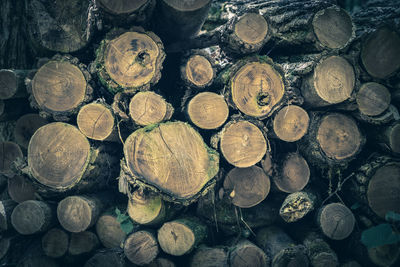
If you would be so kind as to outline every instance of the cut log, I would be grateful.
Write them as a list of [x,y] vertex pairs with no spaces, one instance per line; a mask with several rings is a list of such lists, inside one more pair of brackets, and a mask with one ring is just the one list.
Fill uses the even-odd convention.
[[21,203],[28,200],[34,200],[36,197],[36,189],[32,183],[26,178],[23,176],[18,175],[8,178],[8,188],[7,186],[9,198],[18,203]]
[[42,248],[46,256],[53,258],[59,258],[63,256],[67,253],[69,245],[69,235],[63,230],[58,228],[54,228],[50,230],[41,238],[42,244]]
[[336,254],[330,247],[328,243],[324,241],[322,237],[318,233],[312,232],[307,234],[303,241],[306,248],[308,257],[309,257],[311,266],[316,267],[335,267],[339,266],[338,258]]
[[44,125],[48,123],[48,121],[37,114],[30,113],[25,115],[24,115],[17,120],[16,125],[14,129],[14,137],[16,141],[16,143],[22,147],[22,148],[27,149],[31,138],[37,129]]
[[11,177],[15,175],[14,171],[13,170],[13,162],[19,159],[23,159],[23,154],[20,148],[16,143],[12,142],[0,142],[0,175],[3,175],[7,177]]
[[116,267],[127,267],[129,266],[127,262],[125,257],[121,257],[120,251],[111,250],[108,250],[100,252],[97,253],[93,256],[85,263],[84,267],[107,267],[111,266]]
[[400,121],[396,121],[388,125],[385,125],[378,128],[372,129],[369,132],[368,140],[373,141],[377,146],[377,147],[381,148],[386,152],[392,153],[395,157],[400,155]]
[[99,239],[103,246],[107,248],[114,248],[121,247],[126,237],[126,233],[121,229],[121,224],[117,220],[116,216],[111,213],[105,213],[100,216],[97,222],[96,227],[96,232]]
[[311,120],[309,133],[304,137],[300,143],[300,147],[304,154],[307,158],[308,162],[323,169],[330,165],[337,166],[344,166],[356,156],[361,151],[362,147],[365,142],[365,138],[360,131],[359,127],[351,117],[338,113],[325,113],[327,114],[314,113]]
[[264,252],[264,251],[255,245],[251,242],[247,240],[241,240],[234,246],[230,248],[229,258],[230,266],[233,267],[252,266],[261,267],[268,266],[271,260]]
[[283,192],[289,193],[293,193],[301,190],[308,184],[310,177],[310,170],[307,161],[298,153],[287,153],[284,157],[279,170],[278,175],[273,176],[272,180],[278,189]]
[[188,55],[183,58],[183,62],[180,69],[182,79],[187,87],[196,89],[201,90],[206,88],[210,86],[213,82],[216,75],[216,70],[215,61],[210,54],[207,49],[202,50],[194,50],[189,52]]
[[229,195],[234,205],[243,208],[249,208],[254,206],[258,204],[266,198],[270,190],[270,181],[268,177],[263,170],[263,169],[257,166],[253,166],[246,168],[235,168],[230,171],[225,177],[223,185],[224,189]]
[[288,266],[308,266],[309,262],[306,253],[305,248],[301,245],[296,245],[292,239],[281,229],[275,226],[271,226],[266,228],[263,228],[256,232],[256,242],[259,247],[264,251],[271,260],[271,266],[281,267]]
[[106,37],[101,43],[96,53],[96,62],[97,72],[101,82],[113,95],[119,91],[128,92],[134,92],[140,90],[149,90],[150,86],[156,84],[161,77],[161,71],[163,62],[165,58],[165,54],[163,50],[163,45],[158,36],[151,32],[147,32],[140,28],[133,28],[132,31],[124,31],[120,29],[116,29],[109,32]]
[[49,230],[56,220],[55,211],[55,207],[44,202],[40,201],[33,200],[29,200],[24,202],[17,205],[14,209],[11,216],[11,222],[13,226],[16,231],[23,235],[28,235],[43,232]]
[[198,127],[202,129],[208,129],[206,130],[216,129],[223,125],[227,119],[229,114],[229,110],[228,106],[225,101],[223,96],[210,92],[202,92],[193,97],[189,102],[187,106],[187,113],[190,121]]
[[68,254],[71,256],[77,257],[79,256],[86,255],[96,250],[100,245],[100,243],[97,236],[93,232],[87,231],[82,231],[84,232],[76,233],[71,233],[69,245],[68,250]]
[[218,173],[219,159],[219,154],[215,151],[207,147],[202,138],[192,127],[182,122],[171,122],[157,125],[152,125],[136,131],[129,136],[125,142],[124,149],[125,160],[122,163],[127,165],[122,168],[120,179],[124,179],[134,184],[140,184],[153,190],[161,193],[164,198],[187,205],[197,199],[203,191],[209,188],[213,183],[214,177]]
[[192,257],[191,260],[190,266],[193,267],[226,267],[230,266],[228,263],[228,254],[229,256],[227,249],[223,247],[213,247],[199,246],[201,247],[197,248]]
[[378,83],[373,82],[369,82],[362,85],[357,94],[356,99],[358,108],[361,113],[367,116],[377,116],[383,113],[390,105],[391,97],[389,90],[384,86]]
[[11,216],[13,211],[17,204],[17,203],[10,199],[8,200],[4,200],[0,201],[0,232],[4,232],[10,229],[12,229],[11,220]]
[[25,85],[24,80],[28,72],[24,70],[17,70],[1,69],[0,72],[0,99],[4,100],[14,98],[26,97],[28,96]]
[[104,208],[107,199],[100,196],[101,195],[96,196],[70,196],[66,198],[59,202],[57,209],[57,216],[60,223],[63,228],[70,232],[75,233],[83,232],[84,231],[95,224]]
[[139,92],[133,96],[129,104],[129,114],[131,118],[137,125],[141,126],[145,126],[153,124],[162,122],[170,119],[174,111],[172,105],[166,102],[164,98],[160,95],[153,92]]
[[295,222],[303,218],[308,214],[315,208],[316,204],[316,196],[312,193],[299,191],[301,192],[290,193],[285,199],[280,209],[279,213],[281,217],[285,222],[290,223]]
[[320,208],[317,219],[319,226],[322,231],[324,235],[331,239],[336,240],[342,240],[348,237],[352,232],[354,228],[355,224],[355,218],[351,210],[344,205],[340,203],[331,203]]
[[27,10],[29,10],[27,18],[28,20],[27,27],[29,36],[36,49],[40,50],[44,53],[49,51],[54,52],[69,53],[77,51],[85,47],[89,43],[88,26],[88,14],[89,2],[76,0],[72,1],[68,1],[64,0],[55,2],[51,4],[37,0],[34,0],[27,3]]
[[309,117],[307,112],[302,108],[298,106],[294,105],[290,105],[284,107],[278,111],[274,118],[273,123],[273,130],[276,136],[280,139],[287,142],[293,142],[297,141],[303,137],[307,133],[309,124]]
[[331,56],[322,59],[316,66],[313,72],[304,78],[301,91],[305,101],[305,104],[312,107],[318,107],[336,104],[340,103],[350,98],[355,85],[355,74],[353,66],[345,59],[339,56]]
[[28,87],[28,91],[32,94],[30,98],[32,107],[40,110],[41,116],[48,117],[53,116],[54,120],[69,121],[72,115],[76,115],[82,105],[91,99],[93,90],[89,83],[91,77],[84,64],[79,64],[78,59],[67,56],[63,56],[56,55],[50,61],[39,68]]
[[94,140],[105,141],[119,141],[115,119],[110,107],[103,103],[98,103],[94,103],[88,104],[82,107],[79,112],[77,116],[77,124],[81,132],[87,137]]
[[180,256],[186,254],[190,252],[207,238],[207,227],[201,223],[198,219],[187,217],[189,218],[182,218],[171,221],[163,224],[163,225],[158,231],[158,238],[159,244],[162,250],[166,253],[176,256]]
[[363,42],[361,52],[361,61],[366,71],[372,76],[379,79],[385,79],[396,73],[400,66],[400,36],[397,32],[386,26],[383,26],[378,29],[369,35],[369,37]]
[[400,117],[398,109],[393,105],[389,105],[388,108],[379,115],[375,116],[369,116],[365,115],[361,112],[353,112],[352,114],[358,121],[374,125],[381,125],[390,124],[398,120]]
[[149,267],[176,267],[175,263],[170,260],[166,258],[158,258],[149,264],[145,266]]
[[236,167],[241,168],[249,167],[255,164],[261,160],[267,151],[267,142],[261,130],[255,124],[242,120],[237,121],[233,121],[225,125],[220,135],[220,148],[224,157],[228,162]]
[[136,265],[142,266],[146,265],[150,263],[158,256],[159,250],[157,240],[151,232],[142,230],[141,231],[135,232],[129,235],[126,240],[124,244],[124,253],[129,260],[131,262]]
[[371,261],[378,266],[384,267],[385,266],[395,266],[398,262],[400,258],[400,254],[399,245],[397,244],[388,244],[390,245],[385,245],[369,249],[368,250],[368,255]]

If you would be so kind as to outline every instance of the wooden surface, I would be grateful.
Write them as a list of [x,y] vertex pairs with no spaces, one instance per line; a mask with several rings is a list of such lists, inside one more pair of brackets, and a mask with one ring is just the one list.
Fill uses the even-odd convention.
[[132,195],[128,202],[127,212],[131,219],[137,223],[142,224],[148,224],[152,225],[160,223],[166,216],[166,210],[165,204],[161,197],[155,194],[147,193],[149,194],[140,193],[137,189]]
[[123,243],[126,237],[126,233],[121,229],[121,224],[117,221],[116,217],[110,214],[102,214],[99,218],[96,224],[96,232],[99,239],[103,246],[107,248],[113,248],[120,247]]
[[157,256],[159,252],[158,244],[156,239],[153,234],[147,231],[142,230],[133,233],[128,236],[124,244],[124,253],[126,256],[133,264],[141,266],[148,264],[154,260]]
[[381,114],[389,107],[391,100],[391,96],[389,91],[386,87],[381,84],[373,82],[369,82],[362,85],[357,94],[356,99],[357,104],[359,111],[365,115],[370,116],[376,116]]
[[273,123],[273,129],[278,138],[284,141],[288,142],[292,142],[297,141],[303,137],[307,133],[309,124],[309,117],[307,112],[302,108],[298,106],[294,105],[286,106],[280,110],[278,112],[274,118]]
[[190,57],[187,62],[185,67],[185,71],[184,73],[185,77],[193,86],[198,87],[203,87],[207,85],[210,85],[214,77],[214,71],[210,61],[205,57],[197,54]]
[[332,203],[322,207],[319,212],[318,219],[321,229],[324,234],[331,239],[336,240],[342,240],[348,237],[352,232],[354,228],[355,224],[355,218],[351,210],[342,204],[340,203]]
[[268,24],[264,17],[258,14],[254,13],[247,13],[239,19],[235,25],[234,30],[235,34],[245,43],[256,44],[263,41],[266,36],[268,32]]
[[104,105],[97,103],[93,103],[85,105],[81,108],[77,116],[77,124],[81,132],[86,136],[91,139],[98,140],[105,140],[111,136],[113,132],[115,125],[115,120],[112,111]]
[[310,170],[307,162],[300,154],[296,153],[288,153],[283,161],[280,171],[280,175],[273,177],[273,181],[279,190],[288,193],[293,193],[301,190],[308,184],[310,176]]

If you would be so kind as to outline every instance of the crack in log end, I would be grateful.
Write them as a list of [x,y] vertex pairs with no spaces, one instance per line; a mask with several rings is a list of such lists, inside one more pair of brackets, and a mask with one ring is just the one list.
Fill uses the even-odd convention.
[[257,104],[260,106],[268,106],[270,104],[271,100],[271,99],[270,95],[266,92],[261,92],[257,95],[256,100],[257,98]]

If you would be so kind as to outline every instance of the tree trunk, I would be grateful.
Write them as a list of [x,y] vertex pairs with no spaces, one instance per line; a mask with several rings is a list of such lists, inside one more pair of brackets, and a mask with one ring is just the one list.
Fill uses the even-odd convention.
[[155,236],[149,231],[141,230],[142,231],[135,232],[129,235],[125,241],[124,246],[124,253],[129,260],[131,262],[136,265],[141,266],[147,265],[153,261],[157,257],[159,250],[157,240]]
[[361,87],[357,93],[356,99],[357,105],[359,112],[366,116],[377,116],[382,114],[389,107],[391,100],[391,96],[389,90],[384,86],[378,83],[372,82],[364,83]]

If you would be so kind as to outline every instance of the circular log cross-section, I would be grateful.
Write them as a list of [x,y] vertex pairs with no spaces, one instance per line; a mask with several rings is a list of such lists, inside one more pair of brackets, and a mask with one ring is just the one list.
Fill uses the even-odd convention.
[[334,240],[341,240],[346,238],[350,235],[354,228],[355,222],[355,218],[351,210],[344,205],[340,203],[332,203],[322,207],[318,214],[318,222],[323,234],[330,238]]
[[93,103],[85,105],[81,108],[77,116],[77,124],[81,132],[87,137],[91,139],[103,141],[107,141],[111,139],[116,136],[114,131],[115,121],[112,111],[104,105],[99,103]]
[[230,266],[233,267],[251,266],[258,267],[268,266],[270,260],[266,254],[258,247],[249,241],[243,240],[238,244],[234,247],[230,253],[229,258]]
[[46,256],[53,258],[57,258],[61,257],[65,255],[68,249],[69,243],[69,237],[67,233],[61,229],[55,228],[54,228],[50,230],[42,237],[42,248]]
[[113,248],[120,247],[126,237],[126,233],[121,229],[121,224],[117,221],[116,217],[108,214],[103,214],[98,220],[96,224],[96,232],[99,239],[103,246],[107,248]]
[[36,196],[35,197],[36,190],[35,186],[29,180],[23,176],[17,175],[14,176],[9,178],[8,179],[8,194],[12,200],[18,203],[21,203],[28,200],[34,200]]
[[71,111],[79,107],[85,100],[87,89],[87,82],[85,77],[81,70],[77,66],[65,61],[50,61],[40,68],[35,75],[32,81],[32,90],[33,96],[39,107],[41,109],[50,113],[61,113]]
[[70,188],[77,184],[81,179],[88,165],[90,156],[90,146],[86,137],[75,127],[66,123],[56,122],[45,125],[38,129],[32,137],[28,149],[28,162],[33,178],[42,184],[53,189],[62,191]]
[[231,94],[232,100],[238,109],[247,115],[262,119],[268,117],[275,107],[283,98],[285,91],[285,86],[281,74],[271,65],[267,63],[254,62],[250,62],[241,67],[234,75],[231,81]]
[[213,80],[215,75],[213,67],[210,62],[207,58],[201,55],[195,54],[189,58],[187,62],[183,71],[182,75],[184,79],[188,84],[190,86],[197,88],[204,88],[210,85]]
[[400,37],[398,33],[392,30],[387,27],[382,27],[377,30],[371,34],[367,40],[363,43],[361,53],[361,60],[366,71],[373,77],[382,79],[386,78],[390,76],[397,71],[400,67]]
[[208,247],[202,246],[198,248],[197,248],[191,260],[190,267],[205,267],[218,266],[225,267],[229,266],[228,263],[228,253],[226,249],[218,247]]
[[274,177],[273,180],[278,189],[283,192],[289,193],[293,193],[302,190],[306,186],[309,181],[310,175],[310,170],[307,162],[300,154],[296,153],[289,153],[285,158],[282,164],[281,171],[281,175]]
[[188,104],[187,111],[190,121],[197,126],[202,129],[215,129],[221,126],[227,120],[229,113],[229,109],[227,104],[224,99],[224,97],[215,93],[209,92],[202,92],[193,97]]
[[14,136],[17,143],[23,148],[27,149],[31,138],[38,128],[48,123],[47,120],[37,114],[36,114],[30,113],[32,114],[28,114],[24,115],[17,120],[16,125],[14,129]]
[[260,129],[253,124],[247,121],[239,121],[230,124],[223,129],[220,144],[221,151],[227,161],[236,167],[241,168],[250,167],[260,161],[265,154],[267,149],[267,144],[264,136]]
[[249,208],[254,206],[258,204],[265,199],[269,192],[270,188],[270,181],[268,177],[263,170],[263,169],[257,166],[253,166],[246,168],[234,168],[226,175],[223,186],[226,192],[228,192],[233,204],[236,206],[243,208]]
[[125,142],[124,149],[125,160],[131,174],[139,180],[149,186],[161,191],[173,199],[179,202],[189,202],[195,199],[204,188],[209,181],[217,174],[219,167],[219,157],[218,153],[207,147],[199,133],[187,124],[182,122],[170,122],[140,129],[131,134]]
[[138,231],[129,235],[124,244],[124,253],[129,260],[131,262],[136,265],[141,266],[146,265],[152,262],[157,256],[159,252],[158,244],[156,239],[153,234],[147,231]]
[[363,114],[367,116],[376,116],[381,114],[389,107],[391,100],[391,95],[388,89],[384,86],[380,84],[374,82],[370,82],[362,85],[356,96],[356,100],[359,111]]
[[360,131],[356,123],[350,118],[344,115],[335,113],[337,114],[330,114],[323,117],[318,129],[317,140],[322,150],[329,158],[337,160],[342,160],[350,158],[356,154],[360,149],[362,139]]
[[280,110],[274,118],[273,123],[273,128],[274,132],[278,138],[284,141],[288,142],[292,142],[297,141],[303,137],[307,133],[309,124],[309,117],[307,112],[303,108],[293,105],[289,105],[291,106],[286,106]]
[[136,11],[141,9],[145,4],[149,2],[149,0],[138,0],[134,1],[126,0],[99,0],[98,2],[102,8],[103,8],[108,12],[112,14],[118,15],[134,13]]
[[131,219],[136,222],[140,224],[149,225],[154,225],[160,223],[166,216],[165,203],[159,195],[153,194],[141,194],[138,189],[132,195],[128,202],[127,212]]
[[25,75],[27,74],[27,71],[2,69],[1,71],[0,69],[0,100],[2,100],[21,97],[26,97],[27,95],[26,88],[24,82]]
[[320,11],[315,14],[312,23],[313,29],[316,36],[320,44],[328,48],[335,49],[340,49],[346,46],[354,35],[354,28],[350,15],[343,9],[336,7],[331,7]]
[[137,125],[144,126],[162,122],[171,118],[173,111],[173,109],[171,105],[165,101],[163,97],[153,92],[147,91],[149,92],[139,92],[133,96],[129,104],[129,114],[132,119]]
[[369,182],[367,193],[368,203],[370,207],[376,214],[382,218],[385,218],[387,212],[392,211],[400,214],[400,164],[393,164],[391,165],[387,165],[380,168],[374,174]]
[[2,174],[8,177],[9,176],[13,176],[14,174],[12,170],[12,166],[14,161],[20,158],[23,158],[23,154],[19,146],[15,143],[6,141],[7,142],[0,142],[0,174]]
[[266,37],[268,33],[268,28],[269,30],[268,24],[264,17],[256,13],[247,13],[241,17],[236,23],[234,27],[234,32],[237,37],[245,44],[255,45],[263,42]]

